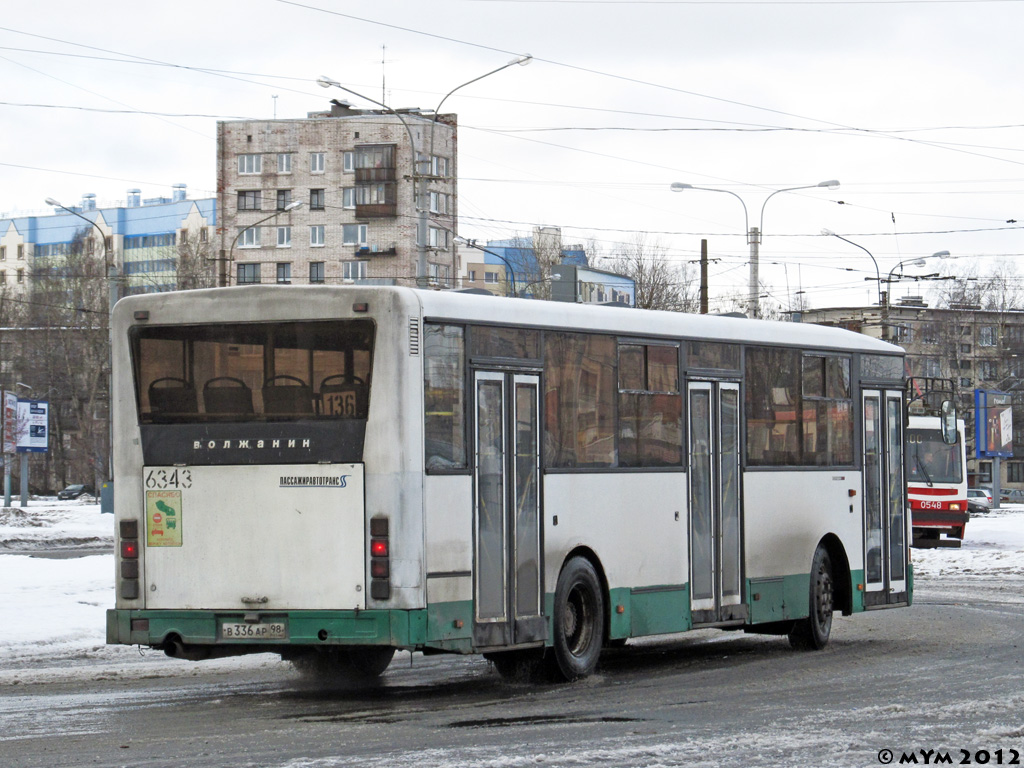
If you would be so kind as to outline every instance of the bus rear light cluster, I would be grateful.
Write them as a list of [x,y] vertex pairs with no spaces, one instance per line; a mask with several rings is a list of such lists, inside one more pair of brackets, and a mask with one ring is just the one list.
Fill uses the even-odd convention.
[[375,600],[390,600],[390,561],[389,522],[387,517],[375,517],[370,519],[370,574],[371,578],[370,587],[370,597]]
[[139,588],[139,541],[138,537],[139,525],[137,520],[120,520],[119,525],[120,553],[119,562],[119,593],[121,598],[131,600],[138,599],[140,593]]

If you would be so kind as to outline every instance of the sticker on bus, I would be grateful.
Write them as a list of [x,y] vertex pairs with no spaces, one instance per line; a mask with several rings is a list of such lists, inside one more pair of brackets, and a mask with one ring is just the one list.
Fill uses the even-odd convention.
[[146,491],[147,547],[182,547],[182,492],[178,490]]

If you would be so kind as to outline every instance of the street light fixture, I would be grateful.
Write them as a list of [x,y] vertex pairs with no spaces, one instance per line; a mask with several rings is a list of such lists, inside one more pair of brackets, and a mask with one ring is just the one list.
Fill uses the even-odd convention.
[[[513,66],[526,66],[534,59],[530,53],[516,58],[497,68],[463,83],[450,90],[440,101],[434,110],[430,135],[429,154],[425,161],[426,166],[424,175],[430,176],[434,157],[436,127],[442,106],[449,97],[457,91],[469,85]],[[455,259],[455,251],[453,247],[452,252],[453,263],[452,267],[453,275],[458,271]]]
[[[883,340],[890,340],[888,320],[891,303],[891,284],[904,278],[902,268],[906,266],[922,267],[926,266],[928,258],[946,259],[952,257],[947,249],[933,253],[930,257],[917,257],[899,262],[889,271],[886,281],[885,300],[882,311]],[[899,276],[894,278],[894,274],[899,269]]]
[[[749,227],[749,220],[745,203],[743,204],[748,241],[750,248],[750,267],[748,313],[749,317],[756,317],[759,312],[759,248],[763,225],[764,211],[768,201],[775,195],[780,193],[806,189],[822,188],[835,189],[840,186],[840,181],[832,179],[820,182],[816,184],[784,188],[772,191],[763,202],[760,215],[760,225],[757,229]],[[738,198],[743,203],[742,198],[737,194],[728,190],[696,186],[680,182],[671,183],[671,189],[678,192],[688,189],[726,193]]]
[[54,198],[46,198],[44,202],[48,205],[58,208],[85,221],[98,231],[104,252],[104,265],[105,277],[108,282],[108,314],[112,311],[114,305],[118,299],[118,294],[116,278],[116,267],[113,263],[113,256],[106,236],[102,229],[95,220],[90,219],[79,212],[63,205]]
[[515,280],[515,272],[510,262],[503,256],[495,252],[477,244],[475,239],[469,239],[459,236],[453,238],[455,243],[475,249],[491,255],[501,260],[507,266],[513,297],[518,297]]
[[418,166],[416,146],[412,131],[407,121],[402,114],[384,103],[371,98],[342,85],[337,81],[322,75],[315,81],[322,87],[326,88],[335,87],[355,96],[375,104],[394,116],[401,122],[407,133],[412,157],[412,166],[413,170],[411,178],[413,189],[413,200],[417,215],[417,231],[416,240],[417,262],[417,284],[422,283],[426,276],[426,237],[427,233],[426,218],[426,201],[421,199],[420,185],[418,183],[420,175]]
[[820,234],[835,237],[864,251],[871,259],[876,271],[876,283],[878,294],[878,303],[881,308],[883,304],[883,298],[881,286],[881,281],[879,267],[877,261],[871,252],[865,247],[847,238],[837,234],[828,229],[822,229]]
[[303,206],[305,202],[300,200],[290,202],[282,208],[263,218],[251,225],[244,227],[240,227],[232,240],[226,260],[222,256],[219,260],[223,263],[223,268],[219,277],[219,283],[222,288],[228,284],[227,269],[227,263],[233,262],[233,251],[241,234],[245,231],[256,228],[265,222],[275,218],[281,214],[293,211]]

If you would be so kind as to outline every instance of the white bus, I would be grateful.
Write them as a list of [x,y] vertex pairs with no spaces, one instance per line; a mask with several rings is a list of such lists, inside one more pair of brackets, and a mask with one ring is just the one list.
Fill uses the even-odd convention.
[[396,649],[485,654],[505,676],[527,668],[573,680],[593,672],[602,647],[637,637],[711,627],[788,635],[794,647],[821,648],[829,639],[833,614],[909,605],[913,592],[903,462],[903,350],[866,336],[825,327],[382,287],[253,286],[135,296],[117,302],[114,315],[114,413],[117,545],[116,607],[107,613],[107,642],[150,646],[189,659],[262,652],[367,676],[381,673]]

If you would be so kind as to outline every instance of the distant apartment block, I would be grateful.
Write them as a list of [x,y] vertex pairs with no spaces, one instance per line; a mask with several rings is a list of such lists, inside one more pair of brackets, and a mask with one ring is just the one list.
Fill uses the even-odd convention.
[[1002,461],[1002,487],[1024,488],[1024,310],[982,310],[979,306],[968,305],[933,309],[920,297],[908,297],[884,310],[879,307],[853,307],[806,310],[799,313],[799,321],[840,327],[891,341],[907,351],[907,376],[951,379],[958,402],[958,410],[967,423],[968,465],[972,485],[987,485],[992,482],[992,460],[974,460],[974,389],[1006,391],[1013,394],[1013,447],[1015,458]]
[[532,236],[489,241],[484,245],[473,244],[463,250],[462,287],[486,290],[497,295],[547,299],[583,303],[635,305],[635,282],[626,276],[591,267],[583,245],[563,245],[560,228],[554,227],[535,227]]
[[0,288],[15,293],[28,292],[45,279],[52,281],[74,278],[82,270],[73,266],[79,258],[91,264],[98,275],[105,275],[104,260],[110,258],[118,296],[198,286],[203,283],[203,274],[214,274],[207,254],[216,226],[216,203],[211,199],[187,200],[185,184],[174,186],[172,196],[143,199],[138,189],[129,190],[125,202],[98,206],[94,194],[85,194],[78,203],[66,206],[79,215],[56,207],[48,214],[0,218]]
[[218,198],[221,221],[219,244],[221,284],[283,283],[314,284],[356,282],[414,285],[418,282],[450,288],[459,269],[452,243],[457,221],[457,116],[416,111],[358,110],[341,101],[332,101],[331,111],[310,113],[305,119],[218,122]]

